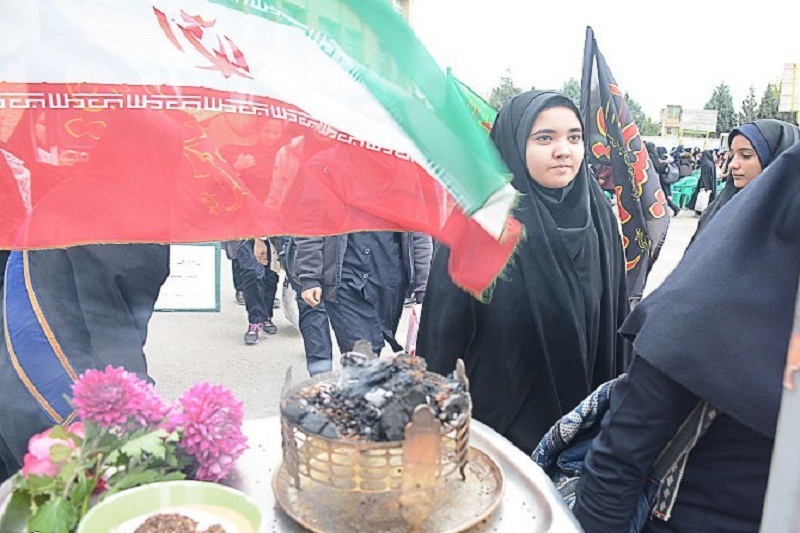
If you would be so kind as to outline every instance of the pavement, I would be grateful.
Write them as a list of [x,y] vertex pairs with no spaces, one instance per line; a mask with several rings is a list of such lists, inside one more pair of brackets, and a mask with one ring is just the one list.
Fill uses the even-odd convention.
[[[222,252],[221,263],[221,303],[219,312],[156,312],[151,320],[145,349],[149,365],[149,372],[156,382],[156,390],[167,399],[177,398],[195,383],[203,381],[225,385],[243,402],[246,419],[258,418],[278,413],[281,387],[290,368],[295,383],[308,378],[301,336],[285,317],[282,309],[275,309],[274,323],[279,327],[275,335],[262,335],[257,345],[245,345],[242,338],[247,328],[247,318],[244,306],[237,304],[231,279],[231,265]],[[685,209],[680,215],[672,220],[661,255],[651,271],[645,291],[645,296],[661,284],[682,258],[685,249],[696,228],[698,218]],[[406,307],[396,338],[404,345],[410,308]],[[337,366],[339,355],[334,345],[334,361]]]

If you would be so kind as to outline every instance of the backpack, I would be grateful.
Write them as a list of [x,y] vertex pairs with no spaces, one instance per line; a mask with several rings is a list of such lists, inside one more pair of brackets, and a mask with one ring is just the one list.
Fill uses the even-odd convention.
[[678,167],[674,163],[664,164],[664,171],[661,177],[662,182],[667,185],[671,185],[679,181],[680,177],[680,173]]

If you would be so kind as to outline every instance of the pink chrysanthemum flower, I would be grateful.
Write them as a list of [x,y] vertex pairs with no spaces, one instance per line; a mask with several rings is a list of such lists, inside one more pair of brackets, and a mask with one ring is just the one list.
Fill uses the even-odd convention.
[[142,380],[134,374],[121,368],[114,368],[109,365],[103,371],[93,369],[87,370],[73,385],[73,403],[80,417],[84,420],[90,420],[102,427],[121,427],[130,422],[144,426],[162,421],[168,409],[162,400],[154,391],[151,385]]
[[226,477],[237,459],[247,448],[247,440],[241,429],[243,417],[242,403],[235,398],[231,392],[222,386],[199,383],[188,391],[178,400],[179,410],[170,416],[168,423],[169,429],[180,428],[184,429],[178,446],[186,453],[194,457],[199,465],[195,477],[197,480],[218,481]]

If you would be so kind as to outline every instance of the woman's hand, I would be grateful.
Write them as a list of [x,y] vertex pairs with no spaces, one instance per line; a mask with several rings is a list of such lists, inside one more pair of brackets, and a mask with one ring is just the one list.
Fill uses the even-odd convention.
[[310,289],[304,290],[301,294],[301,296],[306,303],[312,307],[317,307],[321,301],[322,291],[321,287],[315,287]]
[[254,242],[254,252],[255,258],[257,262],[263,265],[267,265],[268,257],[267,244],[264,240],[256,238]]

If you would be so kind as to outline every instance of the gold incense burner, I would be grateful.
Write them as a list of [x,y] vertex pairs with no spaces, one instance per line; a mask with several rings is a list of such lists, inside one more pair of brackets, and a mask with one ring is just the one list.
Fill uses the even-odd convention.
[[[341,378],[340,372],[332,372],[292,387],[289,374],[283,392],[281,421],[283,460],[272,481],[278,504],[297,522],[311,531],[322,533],[375,533],[435,533],[465,531],[490,515],[499,503],[504,483],[502,471],[487,454],[469,446],[470,404],[457,420],[442,421],[427,404],[418,405],[405,428],[403,439],[384,442],[353,438],[333,438],[314,433],[284,416],[284,403],[299,391],[322,387]],[[460,359],[453,374],[467,392],[469,385]],[[438,380],[442,376],[426,373]]]

